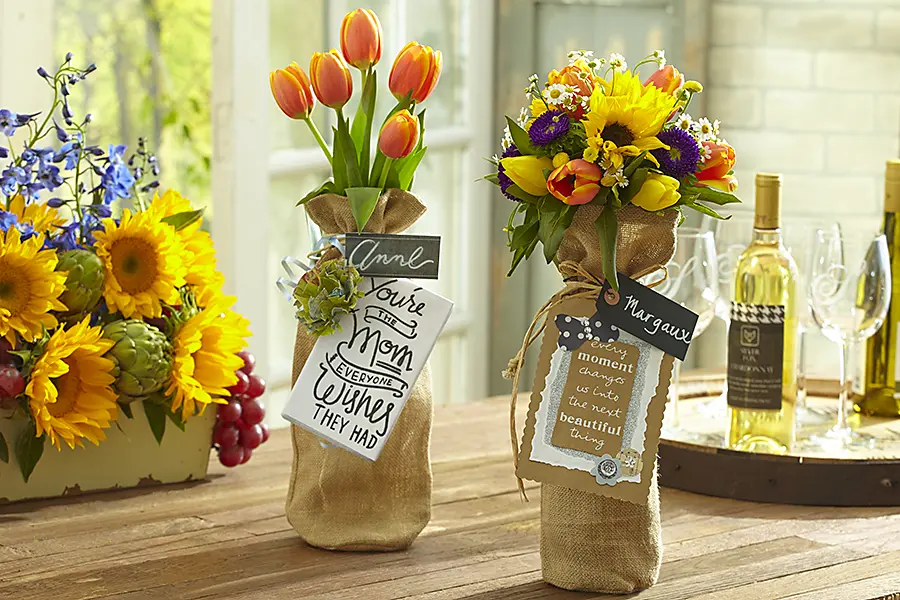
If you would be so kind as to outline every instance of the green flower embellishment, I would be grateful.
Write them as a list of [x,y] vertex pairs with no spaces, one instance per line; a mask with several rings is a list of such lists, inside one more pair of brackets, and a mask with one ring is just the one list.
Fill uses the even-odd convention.
[[327,336],[341,329],[338,320],[342,315],[349,314],[364,295],[358,288],[362,278],[357,269],[341,257],[321,262],[303,276],[294,289],[293,296],[297,317],[311,335]]

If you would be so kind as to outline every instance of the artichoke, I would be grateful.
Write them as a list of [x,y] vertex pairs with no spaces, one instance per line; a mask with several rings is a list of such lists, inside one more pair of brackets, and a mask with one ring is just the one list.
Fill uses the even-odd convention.
[[107,324],[103,329],[103,336],[113,341],[114,345],[105,355],[117,364],[111,373],[116,377],[115,388],[120,397],[120,402],[125,403],[142,399],[161,390],[169,378],[172,366],[172,357],[171,346],[165,335],[157,328],[141,320],[120,320]]
[[312,335],[321,336],[330,335],[341,328],[337,320],[343,315],[348,314],[356,306],[357,302],[364,294],[358,289],[362,278],[357,270],[342,257],[323,261],[301,278],[294,290],[293,295],[297,317]]
[[104,278],[104,268],[101,260],[91,250],[77,249],[60,253],[56,270],[67,272],[66,289],[60,296],[60,300],[68,309],[68,315],[80,315],[88,312],[96,306],[100,299],[103,290]]

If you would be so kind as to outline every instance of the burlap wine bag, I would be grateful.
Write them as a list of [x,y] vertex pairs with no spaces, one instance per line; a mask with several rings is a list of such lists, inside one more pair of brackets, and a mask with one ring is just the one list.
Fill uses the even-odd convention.
[[[650,587],[656,582],[660,570],[662,546],[658,487],[654,470],[647,505],[641,505],[554,485],[542,484],[541,509],[541,553],[543,580],[558,587],[571,590],[626,594]],[[665,265],[674,254],[677,213],[673,209],[660,216],[629,205],[618,212],[619,225],[616,262],[617,271],[630,276],[656,265]],[[600,207],[584,206],[579,209],[559,249],[559,261],[576,261],[592,275],[602,277],[601,256],[593,223],[600,211]]]
[[[286,504],[286,514],[291,525],[308,544],[325,549],[352,551],[387,551],[407,549],[430,520],[432,480],[430,461],[430,439],[433,408],[430,374],[427,364],[419,377],[378,460],[373,462],[341,449],[324,447],[319,438],[303,429],[292,425],[293,463]],[[376,233],[396,233],[406,230],[425,212],[425,207],[410,193],[393,189],[382,195],[365,231]],[[357,230],[347,198],[329,194],[314,198],[306,205],[309,216],[325,234],[337,234]],[[317,339],[308,334],[302,325],[298,324],[294,349],[292,381],[296,381]]]

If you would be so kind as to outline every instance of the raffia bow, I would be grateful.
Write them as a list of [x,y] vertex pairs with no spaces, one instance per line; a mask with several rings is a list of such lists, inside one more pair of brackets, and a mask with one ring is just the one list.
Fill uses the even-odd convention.
[[[510,410],[510,432],[513,454],[514,468],[518,470],[520,445],[517,433],[516,412],[518,389],[521,371],[528,348],[543,334],[546,328],[546,318],[553,308],[565,301],[577,299],[596,299],[603,291],[605,282],[587,271],[578,263],[571,261],[564,261],[557,266],[563,277],[566,286],[553,295],[536,313],[524,337],[522,346],[515,356],[509,361],[507,369],[503,373],[503,377],[513,381]],[[662,271],[662,277],[645,285],[651,289],[663,283],[668,278],[668,271],[664,265],[655,265],[641,271],[630,278],[638,280],[658,271]],[[608,288],[605,293],[610,304],[616,304],[618,300],[618,292]],[[528,502],[523,480],[517,476],[518,489],[523,499]]]

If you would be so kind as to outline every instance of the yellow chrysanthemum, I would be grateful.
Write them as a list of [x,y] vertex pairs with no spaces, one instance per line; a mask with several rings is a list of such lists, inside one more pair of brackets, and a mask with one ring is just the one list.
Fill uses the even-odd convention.
[[[225,277],[216,268],[216,255],[211,236],[201,229],[201,219],[190,225],[178,231],[177,235],[185,251],[184,260],[187,271],[185,277],[186,283],[192,287],[199,306],[205,307],[221,295]],[[189,200],[183,197],[177,191],[169,189],[161,196],[155,196],[148,210],[156,215],[158,220],[180,213],[194,210]]]
[[126,209],[119,224],[110,218],[103,221],[105,231],[95,231],[97,256],[104,262],[105,276],[103,296],[111,312],[119,311],[127,318],[160,317],[162,313],[161,301],[172,305],[180,303],[178,288],[184,285],[186,270],[182,255],[183,249],[172,227],[159,222],[154,213],[144,212],[133,214]]
[[591,94],[590,109],[583,121],[588,139],[599,145],[604,141],[613,142],[623,155],[637,155],[640,151],[657,149],[667,147],[656,137],[674,109],[676,100],[670,95],[651,85],[645,87],[629,70],[624,73],[616,74],[611,82],[601,81]]
[[19,223],[30,224],[36,232],[47,234],[53,232],[55,228],[66,224],[67,220],[58,209],[51,207],[44,203],[32,202],[26,205],[25,198],[21,195],[16,195],[10,200],[9,212],[15,214]]
[[113,342],[102,337],[100,327],[90,327],[88,318],[68,329],[59,329],[50,338],[43,352],[34,365],[25,393],[29,400],[30,411],[35,421],[37,436],[47,434],[52,444],[61,449],[60,441],[64,441],[70,448],[83,445],[82,439],[86,439],[96,445],[107,437],[102,430],[109,427],[118,415],[117,397],[111,386],[115,379],[111,373],[114,367],[113,361],[102,356],[113,346]]
[[173,399],[172,410],[181,409],[183,418],[191,417],[198,410],[202,412],[209,403],[224,403],[228,393],[227,388],[238,382],[235,373],[244,362],[236,354],[246,347],[246,338],[250,335],[248,321],[228,308],[236,301],[233,297],[219,297],[211,304],[185,322],[178,330],[173,341],[174,359],[170,381],[165,393]]
[[59,261],[54,250],[41,250],[44,240],[44,235],[35,235],[23,242],[19,231],[12,226],[5,234],[0,232],[0,336],[14,344],[16,332],[29,342],[43,335],[43,328],[55,328],[59,322],[49,311],[67,311],[66,307],[58,298],[65,289],[66,273],[54,271]]

